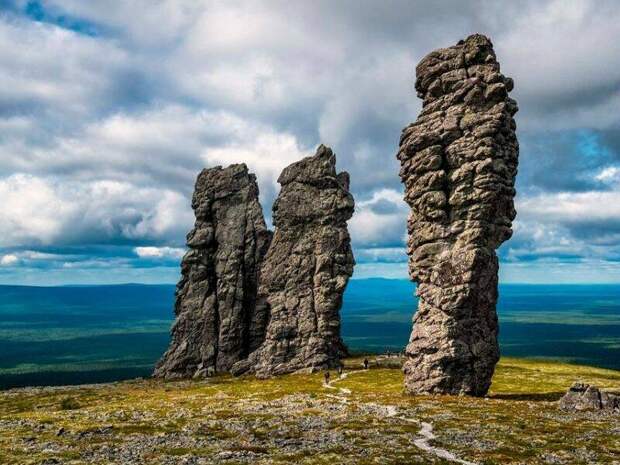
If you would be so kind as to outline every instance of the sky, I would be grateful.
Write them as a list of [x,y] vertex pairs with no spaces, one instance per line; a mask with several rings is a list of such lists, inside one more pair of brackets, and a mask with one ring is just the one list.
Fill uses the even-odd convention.
[[201,168],[245,162],[258,178],[261,203],[268,221],[278,189],[277,178],[284,166],[313,153],[320,142],[334,148],[339,170],[349,171],[357,209],[349,224],[357,264],[354,277],[406,278],[405,225],[408,208],[404,202],[395,155],[402,127],[414,121],[422,106],[413,89],[415,64],[433,49],[449,46],[475,32],[491,37],[504,74],[516,81],[512,97],[518,101],[517,132],[521,147],[513,238],[499,248],[501,283],[620,283],[620,8],[616,1],[367,1],[359,0],[293,1],[103,0],[91,3],[80,0],[21,1],[0,0],[0,283],[44,285],[129,282],[176,283],[186,236],[193,223],[190,199],[195,179]]

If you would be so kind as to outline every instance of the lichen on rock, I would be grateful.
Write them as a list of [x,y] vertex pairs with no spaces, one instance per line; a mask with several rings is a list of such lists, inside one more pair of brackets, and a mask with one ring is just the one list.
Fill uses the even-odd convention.
[[154,376],[170,379],[206,376],[215,371],[227,371],[236,362],[245,358],[263,342],[266,323],[255,317],[258,271],[269,246],[271,235],[266,226],[258,197],[258,188],[254,174],[249,173],[245,164],[236,164],[223,169],[219,167],[203,170],[198,176],[192,201],[196,219],[195,226],[187,236],[188,251],[183,258],[181,266],[182,276],[177,286],[175,308],[176,318],[172,331],[172,341],[169,348],[157,365]]
[[424,105],[417,120],[403,130],[397,157],[401,163],[400,177],[405,186],[405,199],[411,209],[408,221],[408,247],[410,276],[417,284],[419,303],[410,340],[406,350],[407,360],[404,365],[406,390],[411,393],[438,393],[484,395],[488,390],[499,355],[497,339],[498,325],[496,313],[498,261],[495,249],[512,235],[511,224],[516,214],[513,201],[518,158],[518,147],[513,116],[518,109],[515,101],[507,96],[513,87],[513,80],[502,75],[490,39],[477,33],[451,47],[434,51],[421,60],[416,69],[416,90]]

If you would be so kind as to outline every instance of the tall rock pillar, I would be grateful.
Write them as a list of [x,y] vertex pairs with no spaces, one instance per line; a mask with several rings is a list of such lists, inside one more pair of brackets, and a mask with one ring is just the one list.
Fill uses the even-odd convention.
[[349,190],[349,178],[346,172],[336,174],[336,159],[331,149],[321,145],[314,156],[305,158],[285,168],[278,180],[282,188],[272,210],[275,229],[272,242],[261,269],[256,315],[260,320],[269,320],[263,345],[246,360],[235,364],[232,370],[233,374],[252,372],[261,378],[303,370],[314,370],[337,367],[346,350],[340,336],[340,309],[345,288],[353,271],[354,261],[346,222],[353,214],[354,202]]
[[249,173],[245,164],[236,164],[223,169],[219,167],[203,170],[198,176],[192,201],[196,219],[195,226],[187,236],[188,251],[183,258],[181,266],[182,275],[177,287],[175,308],[176,318],[172,331],[172,341],[169,348],[157,365],[154,376],[172,379],[205,376],[215,371],[227,371],[236,362],[245,358],[263,342],[267,322],[255,316],[259,270],[270,243],[271,235],[266,226],[258,197],[258,188],[254,174]]
[[401,165],[400,175],[405,187],[405,199],[411,208],[408,224],[409,275],[417,284],[418,306],[404,364],[406,390],[411,393],[439,393],[481,396],[487,393],[499,355],[496,307],[498,274],[498,260],[495,250],[512,235],[511,224],[516,214],[513,203],[515,178],[517,171],[518,147],[513,116],[518,109],[515,101],[508,97],[514,81],[502,75],[491,42],[487,37],[475,34],[451,47],[433,51],[417,65],[415,88],[424,105],[417,120],[403,130],[398,155]]

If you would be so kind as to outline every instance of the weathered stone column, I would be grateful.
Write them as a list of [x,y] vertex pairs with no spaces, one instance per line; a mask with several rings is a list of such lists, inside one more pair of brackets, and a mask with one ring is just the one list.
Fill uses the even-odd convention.
[[403,130],[398,157],[401,163],[400,175],[405,187],[405,199],[411,208],[408,224],[408,247],[410,276],[417,284],[419,303],[404,365],[406,390],[411,393],[434,393],[484,395],[488,392],[495,366],[499,358],[497,317],[496,313],[498,260],[494,250],[512,235],[511,224],[516,214],[513,203],[518,156],[518,147],[513,116],[518,109],[515,101],[508,97],[514,82],[502,75],[491,42],[487,37],[476,34],[452,47],[436,50],[425,57],[416,68],[416,90],[424,105],[417,121]]
[[270,243],[271,235],[266,226],[258,197],[258,188],[254,174],[249,173],[245,164],[236,164],[223,169],[219,167],[203,170],[198,177],[192,201],[196,219],[195,226],[187,236],[188,251],[183,258],[181,266],[182,276],[177,286],[175,308],[176,318],[172,331],[172,341],[169,348],[157,365],[154,376],[168,378],[203,377],[215,371],[227,371],[236,362],[245,358],[263,342],[267,322],[255,316],[259,270]]
[[274,237],[261,269],[256,315],[269,319],[264,344],[246,360],[236,363],[232,370],[233,374],[254,373],[260,378],[299,371],[335,368],[346,351],[340,335],[340,309],[345,288],[353,271],[354,261],[346,222],[353,214],[354,202],[349,190],[349,178],[346,172],[336,174],[336,159],[331,149],[321,145],[314,156],[305,158],[285,168],[278,180],[282,187],[273,209]]

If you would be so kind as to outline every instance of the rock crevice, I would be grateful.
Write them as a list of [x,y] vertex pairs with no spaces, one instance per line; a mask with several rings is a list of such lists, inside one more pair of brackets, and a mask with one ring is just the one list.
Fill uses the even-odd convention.
[[483,395],[487,392],[499,353],[497,338],[498,327],[496,314],[498,262],[495,249],[512,235],[511,223],[516,214],[513,203],[518,151],[513,115],[517,112],[516,102],[507,96],[514,86],[512,80],[502,75],[491,42],[487,37],[476,34],[452,47],[437,50],[424,57],[416,69],[416,90],[424,106],[417,120],[403,130],[398,155],[401,165],[400,175],[405,188],[405,199],[411,209],[408,221],[408,247],[410,276],[417,284],[419,303],[410,340],[406,350],[407,359],[404,365],[406,390],[411,393],[439,393]]

